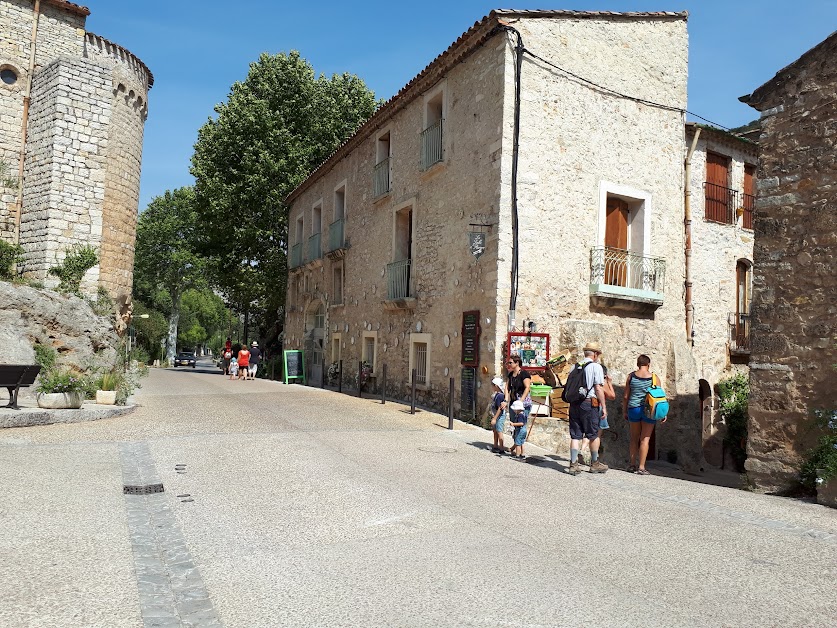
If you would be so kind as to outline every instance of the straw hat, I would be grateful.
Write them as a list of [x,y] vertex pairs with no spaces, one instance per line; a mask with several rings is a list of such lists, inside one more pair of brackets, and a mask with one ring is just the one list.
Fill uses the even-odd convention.
[[583,351],[594,351],[598,353],[602,353],[602,347],[600,343],[595,341],[591,341],[584,346]]

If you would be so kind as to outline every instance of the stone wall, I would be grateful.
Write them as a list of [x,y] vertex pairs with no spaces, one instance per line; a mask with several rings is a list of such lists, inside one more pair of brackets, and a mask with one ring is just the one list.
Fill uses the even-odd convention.
[[837,291],[837,144],[834,131],[837,119],[833,102],[837,81],[837,35],[832,35],[751,95],[748,103],[762,112],[756,226],[752,364],[747,473],[756,486],[767,491],[791,488],[796,482],[805,451],[814,444],[817,434],[811,427],[811,410],[837,407],[837,382],[833,366],[837,361],[837,305],[834,298]]

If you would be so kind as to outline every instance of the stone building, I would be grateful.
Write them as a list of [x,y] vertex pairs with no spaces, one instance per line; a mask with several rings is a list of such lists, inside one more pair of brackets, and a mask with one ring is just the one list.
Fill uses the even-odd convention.
[[[489,397],[491,378],[502,371],[507,350],[523,348],[535,363],[543,362],[538,345],[548,333],[550,354],[577,353],[588,340],[599,340],[619,392],[639,353],[648,353],[674,401],[674,417],[657,434],[654,450],[695,470],[705,465],[699,391],[703,378],[710,388],[732,369],[728,347],[730,313],[735,311],[735,260],[751,260],[751,236],[730,195],[713,197],[711,225],[703,209],[705,154],[725,155],[731,160],[726,190],[744,184],[744,166],[754,161],[752,144],[706,129],[695,147],[690,194],[695,207],[694,238],[706,238],[710,246],[693,245],[693,325],[687,330],[684,296],[686,269],[684,216],[686,136],[696,130],[685,125],[687,73],[687,14],[554,11],[495,11],[475,24],[390,100],[289,196],[289,276],[285,333],[286,348],[305,350],[308,382],[319,386],[328,365],[343,359],[346,385],[354,385],[359,359],[371,362],[375,387],[387,365],[387,395],[407,400],[412,372],[417,371],[418,403],[442,410],[448,408],[450,377],[455,381],[454,402],[464,415],[482,410]],[[533,440],[564,447],[565,423],[557,418],[538,419]],[[617,419],[605,442],[615,459],[627,455],[627,426]],[[517,55],[519,33],[527,53]]]
[[22,269],[26,277],[41,279],[49,287],[58,281],[47,274],[50,267],[60,264],[71,245],[91,243],[99,250],[100,263],[83,278],[82,290],[93,295],[101,285],[115,297],[131,294],[144,125],[147,115],[147,94],[154,77],[142,61],[122,47],[84,29],[88,8],[62,0],[0,0],[0,23],[4,35],[0,49],[0,158],[17,181],[16,186],[3,188],[0,203],[0,238],[21,244],[25,252]]
[[741,100],[761,112],[761,124],[753,299],[753,334],[751,364],[747,471],[754,484],[766,490],[780,490],[795,486],[805,450],[813,446],[818,434],[811,427],[812,409],[837,409],[837,380],[832,366],[837,362],[837,299],[837,268],[834,261],[837,254],[837,109],[833,103],[837,84],[837,32],[777,73],[775,77]]

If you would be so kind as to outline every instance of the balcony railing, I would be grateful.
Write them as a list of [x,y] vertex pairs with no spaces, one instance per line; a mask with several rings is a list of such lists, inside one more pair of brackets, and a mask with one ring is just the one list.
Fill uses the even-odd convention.
[[712,183],[704,182],[705,198],[705,218],[708,220],[728,224],[735,224],[737,218],[736,211],[738,207],[738,191]]
[[307,261],[313,261],[322,258],[321,247],[321,233],[316,233],[309,237],[308,242]]
[[743,195],[743,228],[748,229],[753,229],[753,214],[755,206],[755,202],[756,198],[755,195],[744,193]]
[[385,158],[374,166],[373,171],[373,196],[376,197],[382,196],[390,191],[390,158]]
[[435,163],[442,161],[443,157],[443,146],[442,142],[443,120],[441,119],[421,132],[421,166],[422,170],[426,170]]
[[665,273],[665,259],[637,254],[630,251],[611,247],[594,247],[591,251],[591,284],[619,287],[637,291],[651,292],[660,294],[664,293]]
[[733,312],[729,314],[729,340],[730,352],[738,354],[750,353],[750,314]]
[[410,297],[411,259],[407,259],[387,264],[387,275],[388,299],[401,299]]
[[344,219],[339,219],[331,224],[329,227],[329,251],[335,251],[344,247]]
[[294,268],[298,267],[302,265],[302,251],[303,243],[297,243],[291,247],[290,256],[290,268]]

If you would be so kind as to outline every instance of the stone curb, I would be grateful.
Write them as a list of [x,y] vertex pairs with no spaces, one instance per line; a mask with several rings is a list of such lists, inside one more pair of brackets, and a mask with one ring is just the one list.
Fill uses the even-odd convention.
[[21,408],[20,410],[0,409],[0,429],[5,428],[25,427],[61,423],[73,423],[106,419],[129,414],[133,412],[137,406],[133,404],[124,406],[98,406],[94,403],[87,401],[80,409],[52,410],[36,408]]

